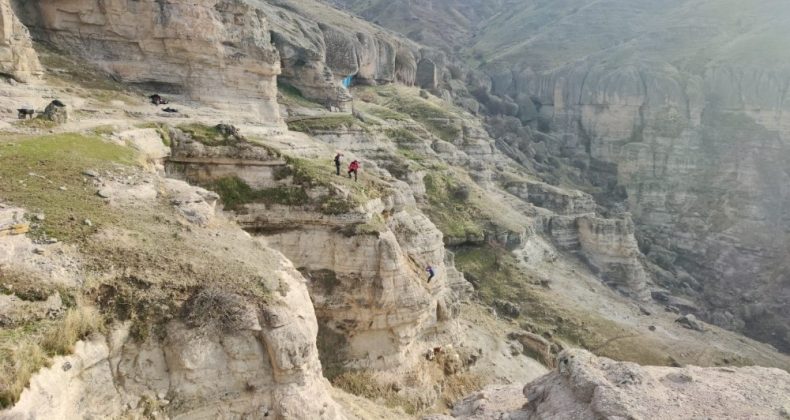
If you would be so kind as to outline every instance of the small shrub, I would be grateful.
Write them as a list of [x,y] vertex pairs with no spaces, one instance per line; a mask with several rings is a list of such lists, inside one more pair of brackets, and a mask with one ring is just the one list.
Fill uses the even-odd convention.
[[224,332],[234,332],[244,329],[247,324],[247,305],[243,298],[236,294],[213,288],[208,288],[200,290],[185,303],[183,316],[187,325],[193,328],[203,328],[214,329]]

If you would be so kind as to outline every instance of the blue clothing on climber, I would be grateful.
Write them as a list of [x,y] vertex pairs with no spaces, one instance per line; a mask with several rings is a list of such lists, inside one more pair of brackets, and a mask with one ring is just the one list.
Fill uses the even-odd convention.
[[435,275],[434,269],[430,266],[429,265],[426,269],[427,273],[428,271],[429,276],[427,280],[427,281],[429,284],[431,280]]

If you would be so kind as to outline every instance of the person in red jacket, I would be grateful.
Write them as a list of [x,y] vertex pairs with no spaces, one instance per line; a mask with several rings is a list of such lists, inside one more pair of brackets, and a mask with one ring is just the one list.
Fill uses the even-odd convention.
[[353,172],[354,179],[356,183],[357,180],[357,176],[358,170],[360,168],[360,164],[357,160],[353,160],[350,164],[348,168],[348,174],[349,178],[351,178]]

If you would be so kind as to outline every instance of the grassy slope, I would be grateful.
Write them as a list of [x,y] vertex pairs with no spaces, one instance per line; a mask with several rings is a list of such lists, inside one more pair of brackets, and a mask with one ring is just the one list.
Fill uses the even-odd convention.
[[[36,224],[35,235],[52,237],[62,240],[84,239],[103,225],[110,225],[118,222],[118,217],[105,207],[101,198],[97,196],[95,187],[88,184],[82,172],[89,169],[100,171],[109,170],[120,164],[131,165],[134,161],[134,153],[129,149],[105,142],[97,136],[85,136],[77,134],[60,134],[41,137],[15,136],[0,141],[0,199],[7,203],[15,204],[35,213],[43,213],[47,219]],[[94,223],[90,228],[82,222],[88,218]]]

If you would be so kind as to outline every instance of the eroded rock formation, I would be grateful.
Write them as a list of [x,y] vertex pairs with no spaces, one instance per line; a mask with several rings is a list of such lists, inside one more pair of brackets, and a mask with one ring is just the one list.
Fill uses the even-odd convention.
[[[262,194],[262,199],[233,209],[235,220],[248,231],[258,235],[266,245],[278,249],[305,274],[319,320],[326,329],[324,338],[343,337],[326,357],[352,368],[389,368],[408,366],[421,356],[422,348],[416,345],[422,333],[433,326],[456,317],[459,303],[469,291],[470,286],[452,264],[452,257],[445,251],[441,232],[416,207],[412,192],[405,183],[395,182],[382,192],[383,196],[353,205],[355,192],[344,187],[306,179],[298,165],[310,165],[308,161],[289,163],[262,146],[243,141],[231,146],[207,146],[174,130],[173,154],[167,166],[170,173],[196,183],[208,183],[230,177],[240,179]],[[429,265],[434,267],[438,276],[427,284],[425,270]],[[291,198],[279,200],[272,198],[277,194],[288,194]]]
[[451,418],[466,419],[491,419],[500,418],[523,419],[570,418],[583,420],[605,418],[644,418],[669,419],[690,417],[731,419],[748,418],[785,418],[790,408],[790,374],[783,370],[757,367],[731,368],[703,368],[690,366],[684,368],[644,367],[631,363],[616,362],[605,358],[599,358],[584,350],[566,350],[560,354],[556,371],[536,380],[524,387],[522,395],[513,387],[492,387],[471,396],[456,404]]
[[28,29],[20,22],[10,4],[10,0],[1,0],[0,5],[0,73],[6,74],[21,82],[25,82],[36,76],[40,75],[43,71],[37,55],[33,47]]
[[222,107],[238,109],[241,115],[250,112],[263,122],[279,123],[276,77],[280,72],[279,53],[271,44],[269,23],[265,15],[244,2],[215,0],[162,2],[150,0],[135,2],[104,2],[96,0],[73,0],[59,1],[39,0],[19,3],[20,14],[36,36],[84,58],[122,81],[158,91],[186,94],[189,98]]

